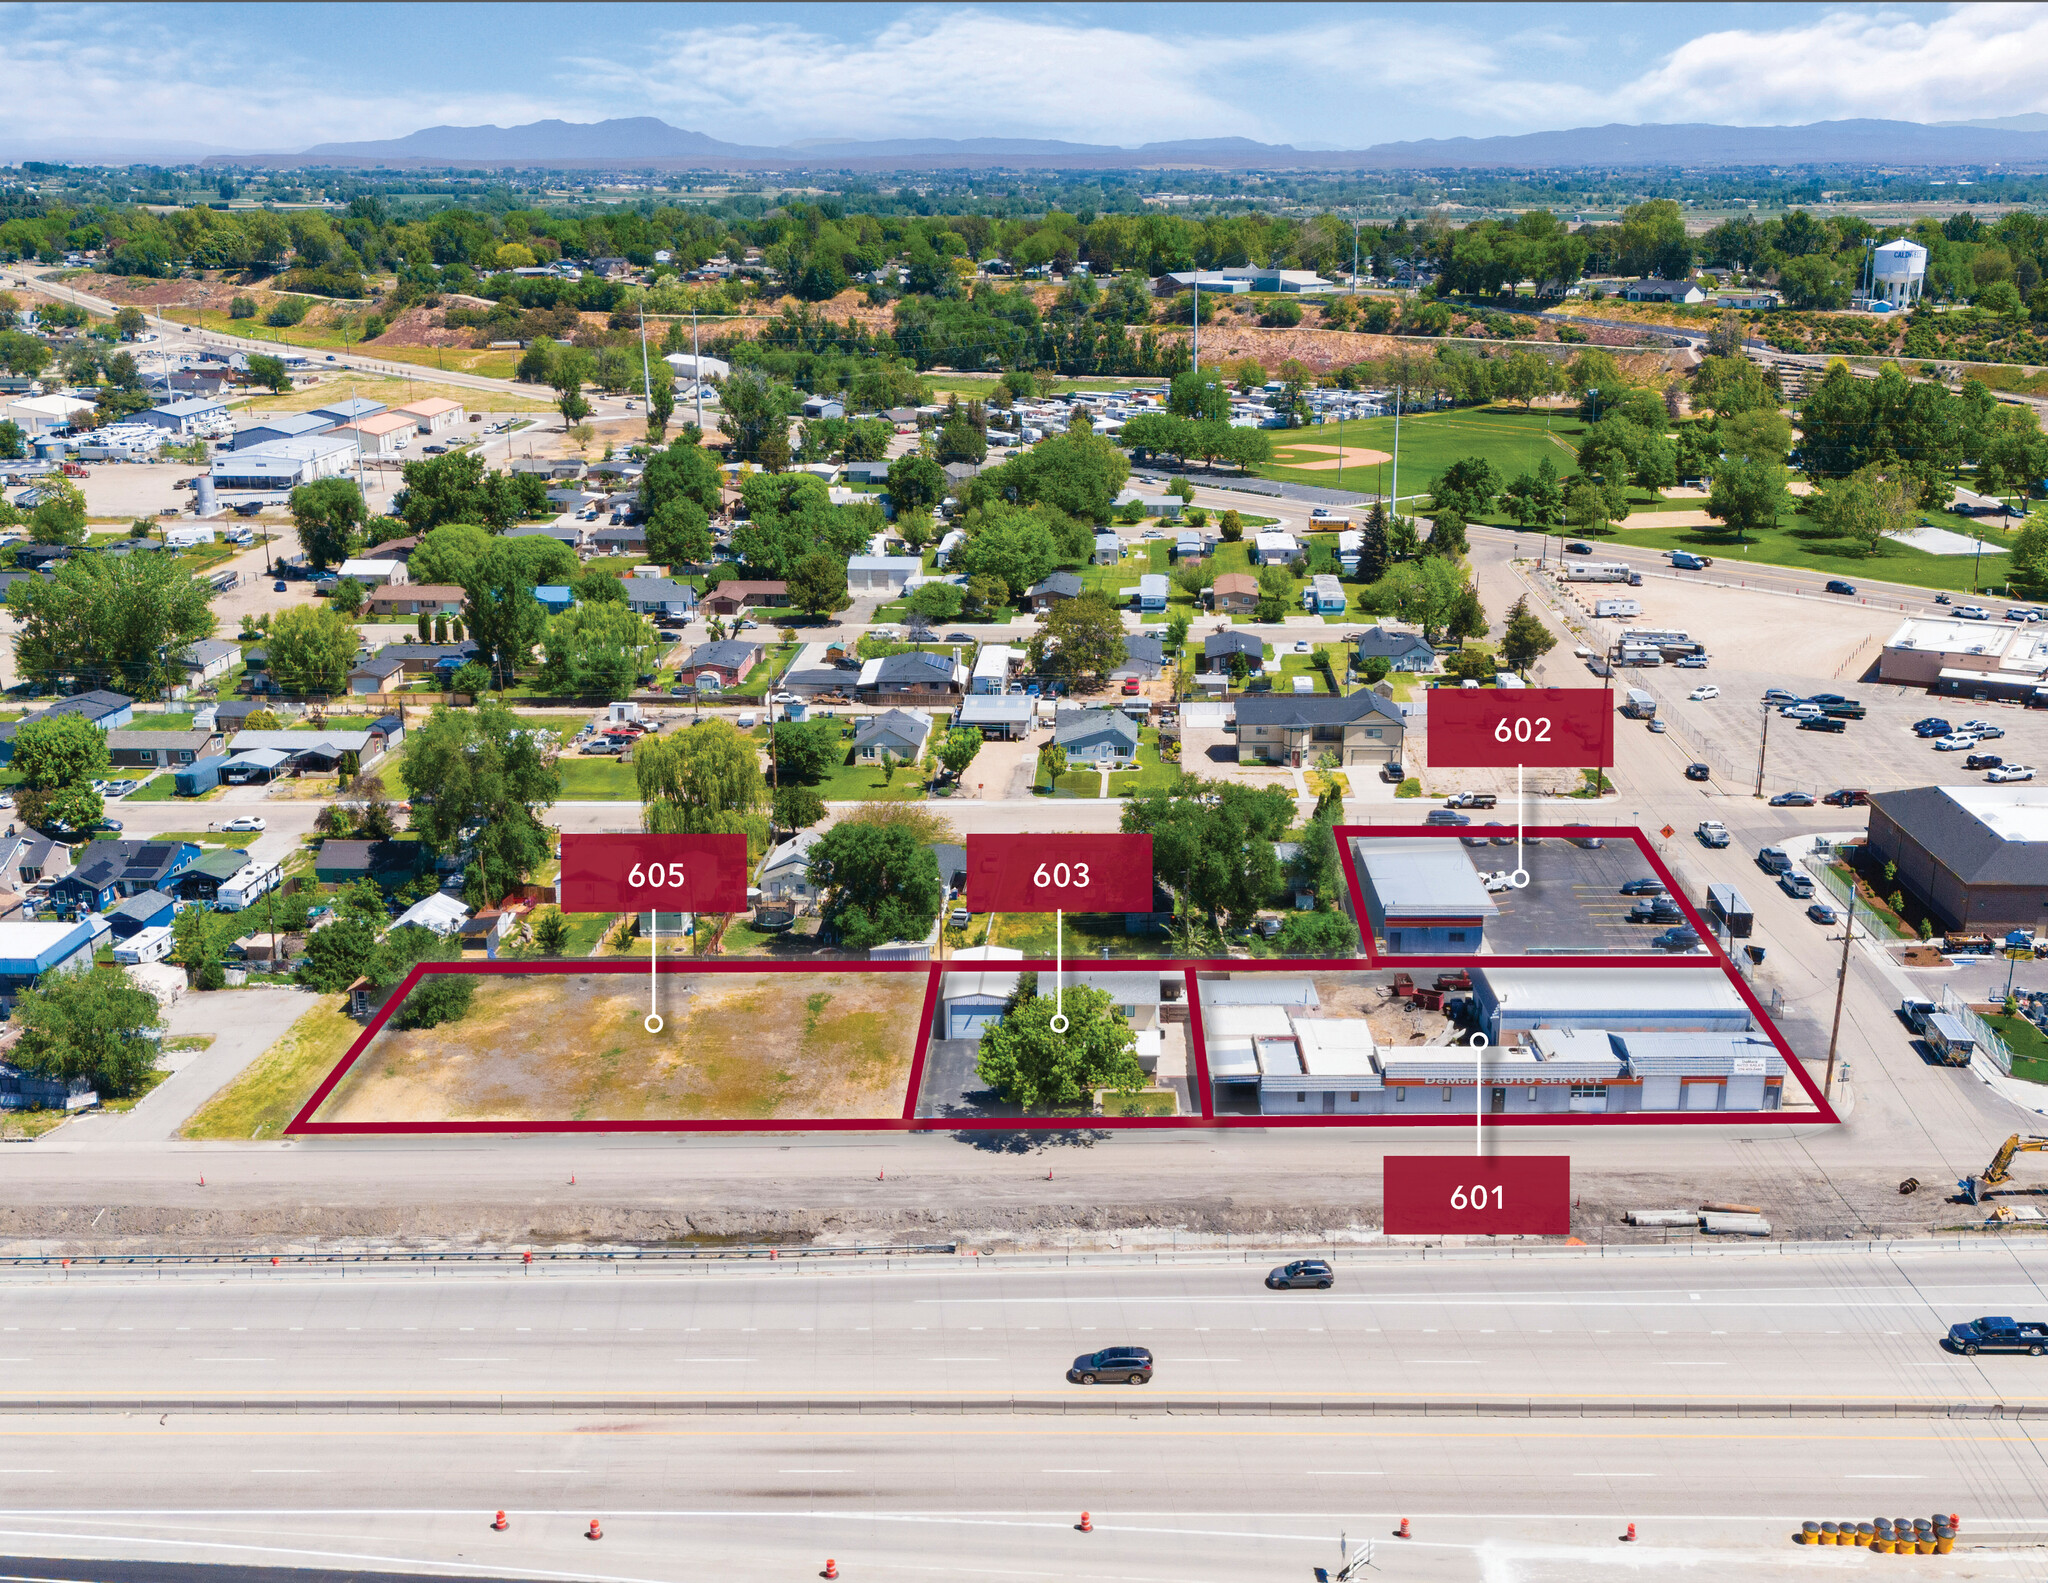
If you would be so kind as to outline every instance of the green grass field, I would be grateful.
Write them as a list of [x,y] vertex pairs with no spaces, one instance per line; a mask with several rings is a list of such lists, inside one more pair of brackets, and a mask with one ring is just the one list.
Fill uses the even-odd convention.
[[1983,558],[1966,555],[1935,555],[1907,544],[1888,542],[1882,554],[1840,553],[1842,546],[1804,518],[1787,513],[1778,527],[1747,536],[1747,542],[1736,542],[1731,536],[1694,527],[1632,529],[1621,527],[1602,542],[1669,549],[1686,549],[1716,557],[1716,571],[1747,561],[1806,569],[1851,579],[1864,578],[1960,592],[2001,587],[2005,580],[2005,551],[1998,544],[1998,532],[1944,512],[1928,512],[1925,519],[1936,526],[1986,541]]
[[2013,1057],[2012,1075],[2023,1080],[2039,1083],[2048,1083],[2048,1038],[2027,1018],[1990,1015],[1985,1019],[2002,1037]]
[[557,759],[556,767],[561,781],[560,799],[564,801],[602,801],[609,800],[638,801],[639,794],[630,759],[566,754]]
[[[1546,455],[1562,476],[1575,470],[1575,442],[1585,429],[1574,413],[1524,412],[1518,409],[1473,408],[1403,417],[1400,421],[1401,499],[1427,494],[1435,479],[1455,461],[1472,455],[1487,458],[1504,483],[1525,471],[1533,472]],[[1275,462],[1258,468],[1260,476],[1315,486],[1384,493],[1393,485],[1392,464],[1344,467],[1341,478],[1335,468],[1288,465],[1319,458],[1300,447],[1344,447],[1393,453],[1395,419],[1381,418],[1318,426],[1275,436]]]

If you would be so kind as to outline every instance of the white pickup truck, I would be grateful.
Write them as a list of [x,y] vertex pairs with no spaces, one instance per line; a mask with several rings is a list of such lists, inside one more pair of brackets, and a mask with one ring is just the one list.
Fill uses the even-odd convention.
[[1712,848],[1726,848],[1730,843],[1731,837],[1725,825],[1717,820],[1704,820],[1697,826],[1696,835],[1703,845]]

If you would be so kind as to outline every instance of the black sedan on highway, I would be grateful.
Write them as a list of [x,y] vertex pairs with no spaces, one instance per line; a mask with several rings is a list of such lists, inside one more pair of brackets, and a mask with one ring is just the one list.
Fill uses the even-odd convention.
[[1067,1374],[1068,1382],[1081,1384],[1110,1383],[1148,1384],[1153,1373],[1153,1356],[1147,1348],[1121,1345],[1077,1357]]
[[1335,1284],[1332,1267],[1325,1260],[1296,1260],[1272,1270],[1264,1281],[1267,1288],[1276,1290],[1296,1288],[1329,1289]]

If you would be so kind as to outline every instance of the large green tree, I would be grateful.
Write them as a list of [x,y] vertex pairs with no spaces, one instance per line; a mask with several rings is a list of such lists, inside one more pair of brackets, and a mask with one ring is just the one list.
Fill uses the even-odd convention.
[[160,1046],[154,1035],[160,1014],[158,999],[119,969],[87,968],[81,971],[46,973],[16,1000],[11,1019],[22,1035],[7,1058],[34,1076],[65,1082],[81,1077],[88,1079],[103,1098],[127,1097],[141,1090],[156,1067]]
[[464,900],[475,909],[495,904],[547,863],[554,843],[540,816],[560,795],[560,778],[535,733],[499,701],[486,700],[469,709],[434,708],[425,724],[408,733],[407,750],[400,769],[412,805],[411,826],[437,855],[466,854]]
[[541,672],[541,684],[551,690],[616,699],[628,696],[639,678],[651,667],[657,650],[655,632],[645,618],[630,611],[623,602],[584,602],[547,618],[544,635],[546,659]]
[[738,368],[720,386],[720,427],[731,443],[737,458],[750,461],[761,459],[763,447],[771,433],[787,435],[788,417],[798,404],[793,388],[756,369]]
[[408,563],[409,582],[416,584],[466,586],[478,559],[494,540],[483,527],[465,524],[448,524],[429,531],[416,547]]
[[794,606],[815,617],[822,617],[846,606],[848,602],[847,562],[823,550],[805,555],[790,568],[787,579],[789,596]]
[[1056,602],[1041,618],[1027,648],[1033,673],[1062,676],[1077,685],[1098,682],[1126,660],[1127,652],[1120,618],[1099,593],[1089,593]]
[[348,675],[358,654],[359,635],[353,623],[340,612],[323,606],[290,606],[273,617],[266,639],[269,671],[281,689],[295,695],[338,695],[346,692]]
[[104,802],[92,782],[108,773],[109,755],[106,733],[78,715],[62,714],[26,721],[17,728],[11,767],[20,778],[18,805],[24,821],[39,828],[81,831],[94,827],[104,812]]
[[1281,874],[1275,846],[1295,820],[1292,796],[1282,787],[1252,788],[1228,782],[1202,782],[1189,777],[1174,791],[1148,793],[1129,802],[1121,819],[1124,832],[1152,835],[1155,876],[1174,893],[1189,922],[1206,921],[1211,931],[1245,927],[1276,890]]
[[534,592],[541,580],[535,576],[532,557],[523,549],[527,544],[565,548],[548,539],[494,540],[475,561],[465,585],[465,617],[471,639],[477,643],[480,660],[491,668],[495,684],[501,689],[529,662],[533,648],[543,637],[546,615]]
[[673,500],[693,501],[707,517],[718,513],[721,506],[721,488],[716,459],[692,438],[694,431],[686,431],[684,438],[647,458],[641,480],[641,508],[651,518]]
[[935,855],[905,828],[843,822],[827,831],[812,848],[807,867],[808,878],[825,893],[825,920],[847,948],[865,950],[889,941],[923,939],[945,898]]
[[676,568],[708,563],[712,558],[714,543],[707,516],[703,508],[692,496],[679,495],[666,500],[648,516],[645,530],[649,558],[660,564]]
[[754,845],[765,841],[767,831],[762,812],[768,796],[756,744],[727,720],[708,720],[672,735],[643,737],[634,749],[633,763],[645,830],[659,834],[746,834]]
[[211,635],[215,621],[208,606],[214,592],[174,556],[85,553],[61,562],[50,579],[31,578],[18,581],[8,595],[8,607],[16,622],[15,655],[19,675],[47,690],[66,680],[114,688],[134,696],[155,697],[185,674],[175,659],[185,645]]
[[1710,517],[1718,519],[1723,529],[1740,537],[1774,527],[1781,512],[1792,504],[1785,489],[1786,470],[1781,463],[1730,456],[1722,461],[1716,470],[1705,509]]
[[296,486],[290,494],[290,508],[302,547],[310,563],[318,569],[345,562],[361,544],[368,512],[361,490],[353,479],[335,476]]
[[[1006,1101],[1033,1113],[1090,1112],[1097,1090],[1129,1096],[1145,1086],[1146,1076],[1135,1055],[1136,1036],[1107,992],[1073,984],[1057,996],[1043,992],[1017,995],[998,1023],[984,1030],[976,1058],[976,1074]],[[1064,1016],[1066,1026],[1055,1032],[1054,1015]]]

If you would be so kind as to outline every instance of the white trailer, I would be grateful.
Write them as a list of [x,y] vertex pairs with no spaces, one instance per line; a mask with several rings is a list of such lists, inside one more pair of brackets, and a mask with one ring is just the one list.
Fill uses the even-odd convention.
[[1640,601],[1635,599],[1617,599],[1600,599],[1595,603],[1594,614],[1597,618],[1630,618],[1640,616],[1642,608]]
[[1564,580],[1578,582],[1630,582],[1631,569],[1626,563],[1566,562],[1561,573]]
[[233,912],[246,909],[262,896],[277,888],[281,882],[282,868],[279,862],[252,863],[217,890],[214,905],[217,910]]

